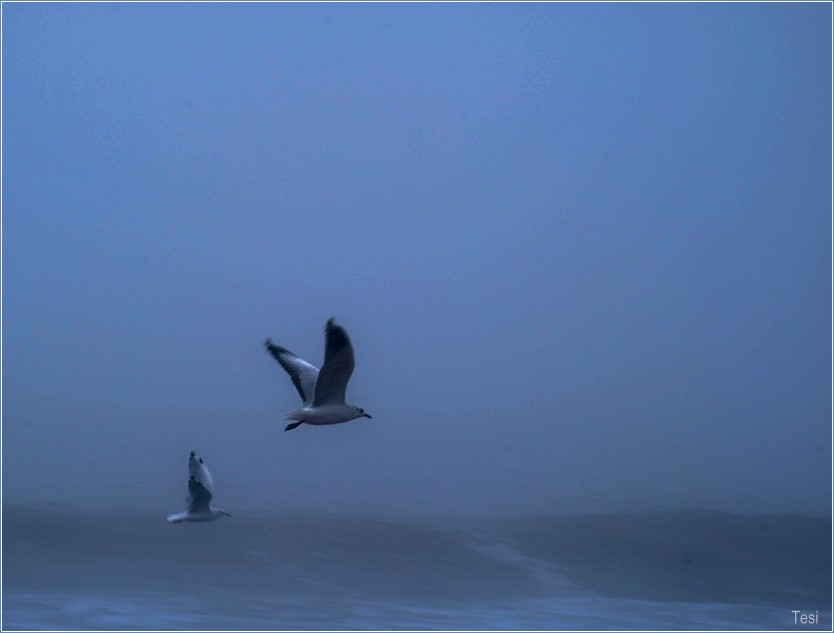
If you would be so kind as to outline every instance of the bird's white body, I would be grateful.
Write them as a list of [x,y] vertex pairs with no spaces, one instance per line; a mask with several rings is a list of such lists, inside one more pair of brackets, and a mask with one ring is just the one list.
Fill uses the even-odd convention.
[[169,515],[166,520],[172,523],[174,523],[185,521],[196,522],[206,522],[215,520],[223,516],[231,516],[230,514],[219,509],[206,512],[183,512]]
[[368,416],[360,408],[350,404],[327,404],[325,405],[305,407],[291,412],[286,415],[285,419],[303,421],[308,424],[319,425],[335,424],[345,422],[359,417]]
[[297,421],[286,426],[285,431],[294,429],[303,423],[314,425],[326,425],[342,423],[361,417],[372,418],[360,407],[345,402],[346,387],[354,369],[354,355],[351,343],[344,329],[336,324],[332,318],[327,321],[325,332],[325,358],[321,370],[302,359],[285,348],[273,344],[270,339],[266,340],[265,347],[288,373],[305,406],[289,413],[283,418]]

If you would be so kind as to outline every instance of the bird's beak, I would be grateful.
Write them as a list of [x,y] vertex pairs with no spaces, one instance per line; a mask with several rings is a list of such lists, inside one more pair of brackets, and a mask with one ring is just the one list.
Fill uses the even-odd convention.
[[362,413],[363,417],[367,417],[368,419],[372,419],[372,416],[366,413]]

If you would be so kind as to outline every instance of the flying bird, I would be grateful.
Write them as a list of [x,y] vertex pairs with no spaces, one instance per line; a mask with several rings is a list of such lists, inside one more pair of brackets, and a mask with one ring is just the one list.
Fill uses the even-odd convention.
[[289,375],[300,395],[304,406],[287,414],[283,419],[296,420],[286,426],[285,431],[293,430],[302,424],[323,425],[342,423],[361,417],[372,418],[362,408],[345,401],[346,388],[355,366],[353,348],[345,330],[332,318],[327,321],[325,329],[325,349],[324,362],[320,370],[283,347],[273,344],[270,338],[265,341],[265,348],[281,365]]
[[188,508],[185,512],[168,515],[167,520],[172,523],[177,523],[183,521],[189,521],[200,522],[216,520],[222,516],[233,516],[227,512],[219,509],[211,510],[210,505],[212,498],[213,481],[210,473],[200,457],[192,450],[189,459],[189,479],[188,484],[189,496],[187,500]]

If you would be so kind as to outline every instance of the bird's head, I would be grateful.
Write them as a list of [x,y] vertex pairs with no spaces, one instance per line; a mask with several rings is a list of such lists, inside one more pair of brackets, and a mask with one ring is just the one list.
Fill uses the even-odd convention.
[[355,418],[363,417],[367,417],[368,419],[372,419],[371,415],[365,412],[363,408],[353,405],[352,405],[354,410]]

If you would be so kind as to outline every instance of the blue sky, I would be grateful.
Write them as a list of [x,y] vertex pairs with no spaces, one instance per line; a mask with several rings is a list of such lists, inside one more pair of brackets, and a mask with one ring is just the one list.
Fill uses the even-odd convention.
[[[831,489],[831,6],[810,4],[5,4],[3,10],[3,488],[6,499],[118,505],[127,487],[138,504],[167,511],[183,497],[187,454],[197,449],[212,467],[223,507],[426,513],[534,513],[678,506],[827,513]],[[322,326],[331,315],[349,330],[358,362],[348,395],[375,419],[283,433],[282,415],[297,406],[294,388],[261,346],[267,336],[314,363],[322,362]]]

